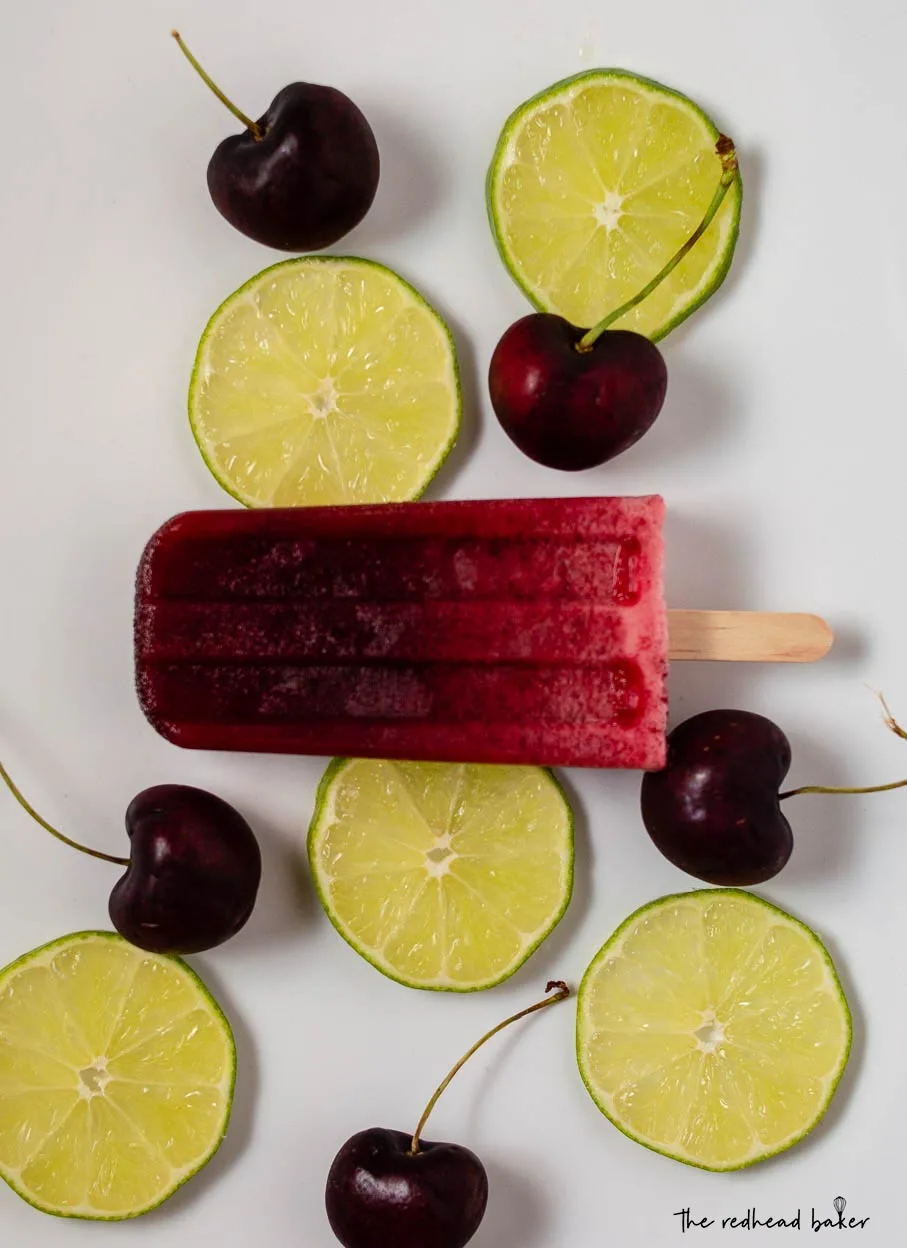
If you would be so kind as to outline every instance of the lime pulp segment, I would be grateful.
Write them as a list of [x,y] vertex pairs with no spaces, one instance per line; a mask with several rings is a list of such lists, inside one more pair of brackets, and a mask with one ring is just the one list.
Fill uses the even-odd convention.
[[[557,83],[516,109],[504,126],[487,177],[487,201],[490,220],[499,251],[511,275],[538,308],[561,315],[575,325],[588,329],[627,301],[661,270],[699,225],[721,178],[722,166],[714,148],[720,132],[708,116],[690,99],[653,81],[620,70],[605,69],[586,72]],[[612,328],[634,330],[657,341],[688,316],[718,288],[730,267],[739,229],[741,186],[739,175],[709,228],[671,275],[645,300],[614,323]]]
[[235,1077],[235,1047],[228,1022],[195,973],[178,959],[143,952],[113,933],[83,931],[30,952],[0,972],[0,1175],[21,1197],[44,1212],[67,1217],[108,1220],[135,1217],[157,1206],[207,1163],[219,1146],[228,1125]]
[[584,976],[578,998],[577,1049],[580,1073],[599,1108],[625,1135],[670,1158],[709,1170],[730,1170],[747,1166],[789,1148],[809,1132],[825,1114],[849,1056],[852,1030],[850,1013],[831,959],[817,936],[802,923],[754,895],[735,889],[709,889],[662,898],[632,914],[598,953]]
[[269,507],[407,501],[420,496],[454,444],[460,423],[461,397],[456,350],[447,326],[416,290],[388,268],[364,259],[308,256],[275,265],[252,278],[217,309],[206,327],[198,349],[189,394],[190,424],[204,459],[222,486],[246,506]]
[[569,903],[573,873],[573,819],[562,790],[549,772],[540,768],[342,759],[333,761],[321,783],[307,842],[312,874],[324,908],[337,930],[363,957],[388,976],[411,987],[456,991],[486,989],[513,974],[556,926]]

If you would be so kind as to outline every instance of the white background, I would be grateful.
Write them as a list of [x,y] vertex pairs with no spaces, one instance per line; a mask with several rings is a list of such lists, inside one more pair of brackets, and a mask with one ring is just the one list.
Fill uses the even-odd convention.
[[[239,104],[257,116],[285,83],[304,78],[345,88],[372,121],[382,153],[382,181],[372,213],[339,249],[386,261],[418,285],[454,325],[466,378],[466,425],[460,446],[432,488],[432,497],[663,492],[669,505],[668,589],[670,605],[813,610],[827,615],[840,635],[834,655],[813,669],[677,666],[670,679],[673,719],[725,703],[769,713],[793,741],[793,782],[866,783],[907,775],[907,745],[886,733],[868,685],[881,686],[907,720],[904,536],[907,257],[903,69],[907,16],[896,0],[641,1],[619,5],[587,0],[364,0],[304,4],[294,0],[85,0],[5,4],[0,34],[1,244],[0,745],[7,766],[44,813],[78,838],[123,853],[123,812],[133,793],[154,782],[208,786],[245,812],[261,837],[266,867],[257,911],[239,939],[194,961],[233,1021],[241,1055],[235,1115],[227,1141],[209,1168],[155,1215],[116,1227],[56,1222],[0,1189],[0,1240],[5,1245],[297,1246],[333,1243],[323,1210],[323,1183],[335,1150],[352,1131],[378,1124],[408,1130],[450,1063],[488,1026],[536,998],[549,975],[577,980],[597,947],[636,905],[694,884],[653,849],[638,818],[639,774],[568,774],[578,813],[577,889],[558,932],[508,985],[470,998],[416,993],[384,980],[341,941],[319,909],[300,857],[321,760],[180,753],[144,723],[132,690],[132,576],[145,539],[179,509],[233,505],[208,474],[189,435],[184,400],[196,342],[208,315],[226,294],[278,256],[232,231],[209,203],[204,172],[213,147],[237,127],[181,58],[168,33],[174,23]],[[560,475],[523,459],[495,425],[483,379],[496,337],[528,307],[498,261],[486,223],[482,180],[501,122],[519,101],[561,77],[600,64],[629,68],[691,93],[738,142],[746,188],[741,239],[733,272],[717,298],[663,344],[671,381],[657,427],[618,462],[579,476]],[[827,1120],[803,1146],[750,1172],[715,1177],[652,1155],[624,1138],[593,1107],[574,1069],[572,1005],[560,1005],[488,1046],[437,1107],[429,1135],[470,1144],[488,1165],[492,1196],[475,1248],[586,1248],[680,1243],[679,1208],[713,1215],[830,1212],[836,1194],[870,1224],[854,1240],[895,1248],[903,1234],[904,1003],[903,902],[907,868],[907,796],[800,799],[789,808],[798,844],[788,869],[761,891],[826,936],[853,1006],[857,1031],[852,1061]],[[107,925],[106,900],[116,870],[65,850],[0,794],[0,964],[64,932]],[[731,1242],[720,1230],[689,1232],[684,1243]],[[796,1232],[760,1232],[745,1242],[799,1242]]]

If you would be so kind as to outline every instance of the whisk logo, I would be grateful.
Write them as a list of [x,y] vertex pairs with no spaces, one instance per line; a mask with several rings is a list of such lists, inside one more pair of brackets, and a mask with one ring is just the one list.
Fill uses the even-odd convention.
[[815,1209],[811,1210],[811,1219],[812,1229],[816,1232],[827,1229],[863,1229],[870,1220],[868,1216],[861,1218],[856,1218],[845,1214],[847,1202],[843,1196],[838,1196],[832,1201],[835,1213],[835,1217],[822,1218],[818,1216]]

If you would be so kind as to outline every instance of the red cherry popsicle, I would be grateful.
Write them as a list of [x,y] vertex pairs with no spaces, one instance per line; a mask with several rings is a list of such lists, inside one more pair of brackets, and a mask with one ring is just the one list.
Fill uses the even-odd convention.
[[155,729],[176,745],[193,748],[438,761],[659,769],[665,764],[667,658],[807,662],[822,657],[831,643],[830,629],[814,616],[746,612],[666,611],[663,596],[662,498],[650,497],[494,500],[192,512],[173,517],[152,536],[141,559],[137,579],[135,626],[136,682],[140,705]]
[[184,747],[451,761],[657,767],[664,763],[666,635],[661,579],[663,502],[659,497],[618,499],[500,500],[183,513],[169,521],[150,539],[138,571],[135,629],[137,690],[144,712],[161,735]]

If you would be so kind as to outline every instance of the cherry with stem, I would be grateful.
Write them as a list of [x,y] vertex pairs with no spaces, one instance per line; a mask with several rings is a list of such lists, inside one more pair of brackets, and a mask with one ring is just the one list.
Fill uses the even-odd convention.
[[329,1172],[325,1193],[326,1211],[333,1231],[344,1248],[463,1248],[473,1237],[484,1216],[488,1194],[487,1174],[481,1160],[470,1150],[460,1145],[425,1141],[421,1136],[435,1105],[459,1070],[488,1040],[513,1023],[567,998],[571,991],[566,983],[554,980],[546,985],[546,997],[502,1022],[485,1034],[454,1066],[430,1098],[413,1134],[374,1127],[351,1137],[338,1152]]
[[548,996],[508,1018],[490,1030],[463,1055],[442,1081],[430,1099],[420,1119],[412,1138],[410,1153],[415,1155],[419,1150],[419,1141],[431,1113],[443,1093],[460,1070],[481,1047],[494,1036],[511,1024],[567,998],[570,994],[570,987],[564,981],[549,981],[545,990]]
[[[807,794],[859,795],[896,790],[907,786],[907,779],[869,787],[845,787],[806,785],[779,794],[779,801],[783,801],[791,797]],[[884,697],[881,693],[876,693],[883,709],[883,721],[888,729],[899,738],[907,740],[907,731],[900,726],[891,713]]]
[[883,712],[883,720],[890,731],[903,740],[907,740],[907,731],[900,726],[893,716],[890,710],[887,702],[884,696],[881,692],[877,692],[876,695],[881,704]]
[[66,836],[42,817],[27,800],[13,781],[2,762],[0,762],[0,776],[13,796],[23,809],[41,826],[59,841],[87,855],[118,865],[129,866],[129,858],[112,855],[105,852],[88,847]]
[[720,208],[727,193],[740,174],[734,142],[722,134],[716,142],[715,149],[721,164],[721,175],[712,199],[700,223],[675,254],[651,280],[636,294],[615,310],[609,313],[581,337],[576,346],[578,352],[590,352],[601,335],[614,323],[645,300],[670,274],[693,248],[706,231]]
[[[773,877],[786,865],[794,846],[792,827],[781,810],[781,802],[805,794],[860,795],[887,792],[907,787],[907,779],[862,787],[811,785],[780,791],[791,762],[791,745],[781,729],[763,716],[736,710],[714,710],[697,715],[677,726],[669,735],[667,765],[662,771],[645,774],[641,788],[641,811],[644,824],[657,848],[677,867],[711,884],[737,886],[761,883]],[[888,728],[903,740],[907,734],[896,722],[882,699]]]
[[494,410],[506,434],[527,456],[549,467],[574,471],[599,465],[629,449],[649,430],[662,409],[667,387],[667,369],[660,351],[646,336],[632,331],[611,329],[612,325],[643,301],[670,275],[706,232],[739,174],[734,143],[724,134],[715,142],[720,174],[713,196],[700,223],[661,270],[636,294],[589,329],[579,328],[554,313],[532,313],[515,322],[503,335],[493,353],[489,369],[489,391]]
[[130,857],[121,857],[89,847],[63,834],[34,809],[0,762],[0,777],[21,807],[54,838],[88,856],[127,868],[111,891],[108,910],[116,931],[138,947],[158,953],[189,954],[216,946],[237,933],[251,915],[261,876],[261,853],[252,829],[235,809],[211,793],[186,785],[159,785],[142,791],[131,802],[126,813],[126,828],[130,843]]
[[215,95],[251,133],[254,139],[260,141],[264,136],[262,129],[257,122],[253,120],[236,106],[208,74],[186,44],[179,32],[174,29],[171,34],[186,58],[201,78]]
[[211,91],[242,124],[245,132],[224,139],[211,156],[207,171],[208,190],[217,209],[238,231],[270,247],[295,252],[320,250],[339,240],[363,219],[373,201],[380,176],[380,159],[374,134],[364,115],[347,95],[335,88],[300,82],[290,84],[277,93],[266,112],[257,121],[237,107],[203,68],[176,29],[171,33],[184,55]]

